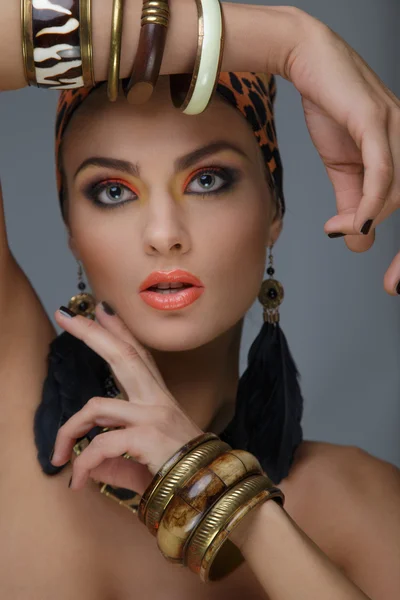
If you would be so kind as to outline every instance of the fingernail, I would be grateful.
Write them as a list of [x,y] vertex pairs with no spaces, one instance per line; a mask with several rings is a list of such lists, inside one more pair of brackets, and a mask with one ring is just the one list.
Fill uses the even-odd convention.
[[71,487],[72,479],[72,475],[71,477],[68,485],[69,489]]
[[49,459],[51,463],[54,455],[54,448],[55,450],[54,446],[51,452],[50,457]]
[[370,219],[366,221],[361,229],[361,233],[365,235],[367,235],[369,232],[371,228],[373,221],[374,220]]
[[107,315],[113,316],[116,314],[114,310],[112,308],[106,301],[102,301],[101,304],[104,311]]
[[400,296],[400,280],[399,283],[397,285],[396,290],[397,294],[399,294]]
[[62,306],[59,308],[59,312],[64,316],[70,318],[72,318],[76,316],[77,315],[68,308],[64,306]]
[[329,233],[328,236],[330,238],[336,238],[345,236],[345,234],[343,233],[337,232],[333,232],[335,233]]

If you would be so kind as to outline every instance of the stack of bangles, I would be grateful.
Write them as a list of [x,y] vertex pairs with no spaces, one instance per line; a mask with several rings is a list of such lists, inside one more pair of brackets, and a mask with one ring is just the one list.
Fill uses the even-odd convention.
[[[93,65],[92,28],[92,0],[21,0],[22,48],[26,81],[29,85],[60,90],[84,87],[96,86]],[[199,114],[206,109],[216,88],[221,68],[224,42],[224,27],[221,0],[196,0],[198,16],[198,45],[193,74],[170,74],[171,97],[175,107],[186,114]],[[150,99],[159,77],[170,19],[169,0],[144,0],[142,10],[139,43],[130,78],[122,80],[122,88],[126,98],[132,104],[142,104]],[[109,101],[116,101],[119,93],[124,0],[113,0],[110,51],[107,88]]]
[[[229,538],[229,534],[251,510],[271,498],[284,507],[284,493],[273,484],[254,455],[244,450],[234,450],[214,433],[204,433],[190,441],[181,448],[160,468],[143,494],[134,509],[122,500],[118,502],[131,509],[157,540],[158,547],[166,560],[176,565],[186,567],[199,576],[202,582],[217,581],[228,575],[245,560],[237,546]],[[73,450],[78,455],[87,444],[86,439],[84,445],[80,441]],[[108,487],[107,495],[118,501],[110,486],[103,484],[103,488]],[[126,459],[132,458],[127,454],[123,454]]]

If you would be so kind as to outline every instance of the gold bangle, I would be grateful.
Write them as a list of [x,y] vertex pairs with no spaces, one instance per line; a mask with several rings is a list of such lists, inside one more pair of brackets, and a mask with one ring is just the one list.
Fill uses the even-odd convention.
[[274,499],[283,506],[284,502],[284,496],[281,490],[275,487],[269,478],[265,475],[254,475],[249,477],[235,485],[219,499],[194,531],[192,536],[188,539],[184,557],[184,565],[188,566],[190,570],[199,575],[202,582],[215,581],[223,578],[239,566],[244,560],[243,556],[235,544],[228,538],[229,534],[250,511],[264,501]]
[[123,0],[114,0],[113,3],[112,29],[111,34],[110,53],[110,57],[108,77],[108,97],[110,101],[114,102],[118,99],[119,87],[120,64],[121,54],[122,31],[123,21]]
[[228,444],[218,439],[209,441],[196,448],[181,460],[165,477],[150,498],[146,506],[145,523],[149,531],[156,537],[157,531],[164,512],[176,492],[183,484],[189,478],[200,469],[208,464],[217,457],[231,448]]
[[207,432],[196,437],[188,442],[176,451],[173,456],[166,461],[154,476],[149,486],[147,487],[142,496],[138,512],[138,516],[141,522],[145,523],[145,514],[148,502],[159,486],[164,478],[178,462],[194,449],[204,443],[211,440],[219,440],[219,437],[215,433]]
[[35,65],[34,60],[33,27],[32,29],[32,0],[21,0],[21,22],[22,44],[22,48],[25,78],[29,86],[37,86]]
[[92,32],[92,4],[91,0],[80,0],[80,14],[81,24],[80,39],[81,47],[82,67],[84,86],[87,87],[91,87],[95,86],[94,70],[93,65],[93,55]]
[[163,555],[169,562],[182,564],[185,551],[185,546],[191,534],[217,500],[221,497],[234,485],[252,474],[263,474],[262,467],[254,455],[243,450],[229,450],[216,458],[209,464],[198,471],[184,483],[169,503],[162,517],[157,533],[157,541],[158,547]]

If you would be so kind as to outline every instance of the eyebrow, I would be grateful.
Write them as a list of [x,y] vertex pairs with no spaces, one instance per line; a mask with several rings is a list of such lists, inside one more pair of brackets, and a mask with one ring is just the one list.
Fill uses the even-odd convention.
[[[174,163],[175,172],[180,172],[192,166],[200,160],[223,150],[231,150],[248,160],[250,160],[246,153],[240,147],[233,143],[223,140],[218,140],[197,149],[187,154],[176,159]],[[90,166],[107,167],[119,171],[127,173],[136,177],[140,177],[140,168],[138,163],[133,164],[129,161],[124,160],[98,156],[99,157],[91,157],[82,162],[75,173],[74,180],[81,171]]]

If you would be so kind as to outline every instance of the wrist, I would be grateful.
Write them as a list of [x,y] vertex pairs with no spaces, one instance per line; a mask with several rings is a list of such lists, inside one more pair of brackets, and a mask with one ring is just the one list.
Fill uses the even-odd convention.
[[287,518],[284,509],[273,500],[268,500],[255,508],[246,515],[235,529],[230,533],[229,538],[240,550],[245,558],[247,554],[251,549],[256,542],[257,534],[265,528],[268,532],[268,528],[279,524],[283,519]]
[[266,38],[267,51],[265,72],[274,73],[291,82],[291,78],[290,73],[292,64],[298,54],[299,49],[304,42],[309,39],[313,31],[324,24],[320,21],[305,11],[293,6],[279,6],[275,7],[265,7],[265,20],[271,18],[271,13],[276,13],[274,16],[274,34],[272,40]]

